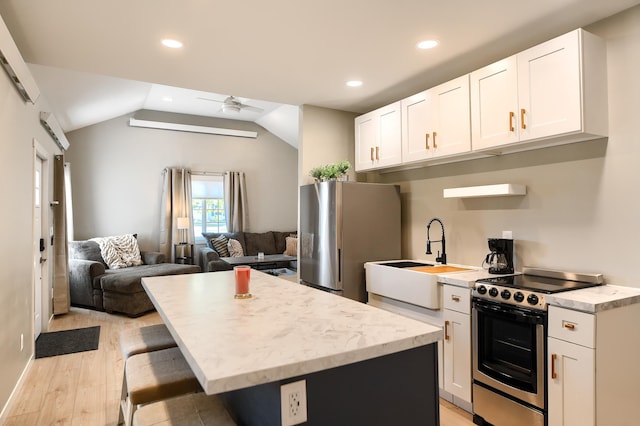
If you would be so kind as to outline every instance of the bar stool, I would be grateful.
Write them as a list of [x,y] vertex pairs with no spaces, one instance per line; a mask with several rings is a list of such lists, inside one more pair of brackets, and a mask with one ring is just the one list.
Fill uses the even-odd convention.
[[178,347],[159,350],[133,355],[126,359],[118,424],[124,423],[128,426],[132,424],[132,418],[139,404],[146,404],[190,393],[202,392],[202,388]]
[[165,324],[156,324],[123,331],[121,332],[119,342],[123,360],[125,360],[132,355],[169,348],[178,346],[167,328]]
[[209,396],[203,393],[197,393],[145,405],[139,408],[135,413],[133,419],[133,426],[192,426],[201,425],[232,426],[236,425],[220,398],[215,395]]

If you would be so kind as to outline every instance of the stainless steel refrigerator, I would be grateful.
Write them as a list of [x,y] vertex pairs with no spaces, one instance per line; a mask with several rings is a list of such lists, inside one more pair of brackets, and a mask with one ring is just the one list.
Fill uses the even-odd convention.
[[299,274],[302,283],[336,293],[355,300],[366,302],[367,298],[365,282],[364,263],[370,261],[401,259],[401,211],[400,188],[396,185],[332,181],[300,186]]

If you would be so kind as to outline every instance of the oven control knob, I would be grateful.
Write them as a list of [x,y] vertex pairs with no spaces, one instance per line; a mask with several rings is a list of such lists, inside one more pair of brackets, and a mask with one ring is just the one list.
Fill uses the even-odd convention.
[[483,295],[487,293],[487,288],[483,285],[481,285],[476,289],[478,293]]
[[489,289],[489,295],[493,297],[497,297],[499,292],[498,293],[498,289],[492,287],[492,288]]
[[538,296],[534,294],[530,294],[527,298],[527,302],[531,305],[537,305],[539,301],[539,300]]
[[524,299],[524,295],[523,293],[518,291],[518,292],[515,293],[513,297],[517,302],[522,302]]
[[500,294],[503,299],[508,300],[511,296],[511,294],[509,290],[505,289]]

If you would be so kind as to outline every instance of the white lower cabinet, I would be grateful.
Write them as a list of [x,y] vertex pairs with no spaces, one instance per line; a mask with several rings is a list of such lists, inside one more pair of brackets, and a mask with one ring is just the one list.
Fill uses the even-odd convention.
[[471,407],[472,378],[471,371],[471,342],[470,289],[448,285],[443,285],[443,303],[445,308],[443,313],[445,332],[443,344],[443,363],[441,367],[443,371],[443,390],[452,395],[451,402],[470,411]]
[[633,304],[592,314],[554,306],[549,306],[548,351],[548,426],[638,425],[637,406],[640,400],[640,368],[637,363],[640,350],[640,335],[635,328],[640,320],[640,304]]

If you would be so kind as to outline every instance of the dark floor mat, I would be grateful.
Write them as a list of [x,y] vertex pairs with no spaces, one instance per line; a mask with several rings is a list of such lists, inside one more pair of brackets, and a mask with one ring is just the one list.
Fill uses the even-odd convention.
[[43,333],[36,339],[35,358],[41,358],[67,354],[94,350],[98,350],[100,331],[100,326],[99,326],[45,333]]

